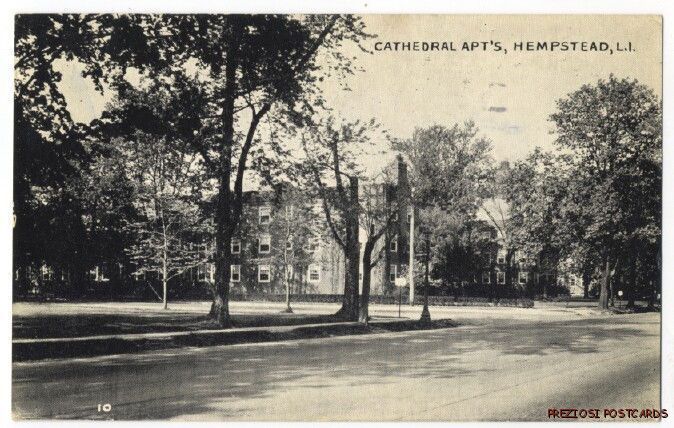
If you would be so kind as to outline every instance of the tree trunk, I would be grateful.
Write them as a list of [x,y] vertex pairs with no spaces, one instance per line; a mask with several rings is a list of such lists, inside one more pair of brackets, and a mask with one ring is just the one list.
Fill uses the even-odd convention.
[[359,304],[358,293],[359,272],[360,268],[359,257],[359,244],[358,240],[359,236],[358,189],[358,178],[351,176],[349,194],[350,202],[349,206],[342,210],[345,214],[346,221],[345,246],[345,284],[342,307],[335,315],[350,321],[357,321],[359,313],[358,308]]
[[360,310],[359,321],[367,326],[369,315],[369,300],[371,284],[371,255],[374,245],[374,241],[368,240],[365,245],[363,253],[363,260],[362,264],[363,268],[363,282],[360,305]]
[[287,277],[287,268],[286,266],[286,271],[284,272],[285,280],[284,278],[285,284],[285,291],[286,297],[285,295],[286,307],[289,312],[291,310],[290,303],[290,283]]
[[286,259],[284,266],[283,279],[285,287],[285,298],[286,308],[281,313],[293,313],[290,302],[291,298],[290,297],[291,293],[290,292],[290,281],[288,277],[288,263]]
[[236,74],[238,66],[238,52],[239,48],[236,39],[237,30],[233,27],[232,34],[232,40],[228,40],[227,56],[225,68],[225,86],[222,107],[222,148],[219,161],[219,183],[215,221],[216,225],[215,280],[213,294],[214,300],[212,310],[213,315],[221,327],[232,327],[229,311],[229,286],[231,263],[230,244],[238,219],[233,218],[233,193],[231,188],[232,156],[232,148],[234,144],[234,106],[236,95]]
[[164,253],[164,256],[162,262],[162,273],[163,305],[163,309],[167,309],[168,307],[167,294],[167,281],[168,283],[167,276],[168,278],[167,266],[166,253]]
[[424,303],[420,319],[420,324],[424,326],[428,326],[431,322],[431,318],[428,306],[429,280],[430,250],[430,239],[428,234],[426,234],[426,245],[425,264],[424,287]]
[[626,290],[627,308],[633,308],[635,305],[636,281],[637,274],[636,267],[636,261],[637,259],[635,255],[636,250],[632,248],[628,256],[629,268],[629,277],[626,283]]
[[598,307],[601,309],[607,310],[609,306],[609,297],[610,271],[610,261],[607,255],[604,258],[604,271],[600,289],[600,295],[598,303]]

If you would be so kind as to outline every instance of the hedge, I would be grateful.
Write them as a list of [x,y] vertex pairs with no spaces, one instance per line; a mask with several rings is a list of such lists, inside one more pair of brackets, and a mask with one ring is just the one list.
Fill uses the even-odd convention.
[[[495,298],[491,299],[484,297],[439,296],[438,296],[428,296],[430,306],[493,306],[530,308],[534,306],[534,301],[526,298]],[[294,294],[290,296],[292,302],[331,303],[338,303],[342,301],[342,294]],[[285,294],[234,294],[229,296],[231,301],[256,301],[279,302],[285,301]],[[382,295],[370,295],[370,303],[375,304],[398,304],[398,300],[397,296]],[[414,305],[423,305],[423,296],[415,296]],[[402,300],[402,304],[408,304],[409,300],[407,296],[403,296]]]

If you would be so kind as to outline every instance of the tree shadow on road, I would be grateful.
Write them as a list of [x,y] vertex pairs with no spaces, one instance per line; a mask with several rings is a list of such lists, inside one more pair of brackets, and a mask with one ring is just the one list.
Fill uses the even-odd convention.
[[[585,319],[577,321],[514,324],[484,329],[474,327],[337,338],[326,340],[304,340],[253,346],[237,346],[172,350],[40,364],[14,370],[14,403],[24,411],[23,416],[92,418],[101,416],[81,404],[106,392],[106,402],[113,403],[113,411],[108,417],[116,419],[164,419],[180,417],[196,420],[207,414],[221,420],[245,419],[253,414],[251,400],[275,397],[297,389],[309,389],[321,393],[324,388],[339,386],[352,388],[364,385],[394,385],[401,378],[418,380],[420,384],[430,379],[452,380],[488,372],[498,376],[499,360],[511,358],[528,358],[553,354],[586,354],[600,352],[602,342],[626,343],[636,337],[657,336],[636,324],[615,324],[602,320]],[[306,409],[309,415],[321,409]],[[482,362],[478,365],[470,364],[476,358]]]

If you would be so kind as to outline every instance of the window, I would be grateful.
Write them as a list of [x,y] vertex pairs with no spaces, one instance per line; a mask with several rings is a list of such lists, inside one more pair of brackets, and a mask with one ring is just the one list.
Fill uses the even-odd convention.
[[501,254],[499,256],[498,254],[497,263],[500,264],[505,264],[505,256]]
[[241,278],[241,265],[231,265],[230,272],[230,281],[233,282],[240,282]]
[[313,265],[313,264],[309,266],[308,271],[308,281],[312,283],[315,283],[320,281],[320,267],[317,265]]
[[316,238],[310,238],[307,242],[304,248],[306,252],[313,252],[317,251],[320,245],[319,240]]
[[105,269],[105,265],[101,266],[96,266],[94,269],[90,270],[89,274],[92,280],[96,282],[105,282],[109,281],[109,279],[106,275],[107,271],[107,269]]
[[285,245],[286,250],[288,250],[289,251],[293,249],[293,244],[291,240],[287,240],[289,241],[286,241],[286,247]]
[[241,240],[239,239],[233,238],[231,241],[230,246],[230,250],[231,254],[240,254],[241,250]]
[[490,272],[486,271],[482,273],[482,283],[484,284],[488,284],[491,282],[490,279]]
[[207,277],[207,266],[202,264],[198,266],[197,271],[197,277],[198,281],[203,282],[205,282]]
[[43,265],[41,268],[41,277],[43,281],[51,281],[53,278],[53,269],[50,267]]
[[392,264],[390,267],[390,271],[389,276],[390,281],[394,282],[396,280],[397,276],[397,265]]
[[259,207],[259,224],[269,224],[271,220],[271,208],[266,206],[264,207]]
[[258,268],[258,282],[265,283],[269,283],[271,279],[271,274],[270,265],[259,265]]
[[261,254],[266,254],[270,253],[271,247],[271,236],[269,235],[262,235],[259,239],[258,252]]
[[390,251],[393,252],[397,252],[398,248],[397,237],[393,238],[392,238],[390,242]]
[[504,284],[506,283],[505,278],[505,272],[497,272],[497,283],[500,284]]
[[528,273],[526,272],[519,272],[518,280],[519,284],[526,284],[528,279]]

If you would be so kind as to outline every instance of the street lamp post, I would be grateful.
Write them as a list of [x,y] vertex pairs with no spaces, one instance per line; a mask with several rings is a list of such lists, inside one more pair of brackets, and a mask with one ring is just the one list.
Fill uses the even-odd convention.
[[431,318],[428,306],[429,282],[429,270],[430,248],[430,238],[428,230],[424,230],[424,234],[426,246],[425,259],[425,270],[424,293],[424,304],[420,319],[420,324],[427,325],[431,323]]

